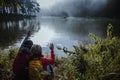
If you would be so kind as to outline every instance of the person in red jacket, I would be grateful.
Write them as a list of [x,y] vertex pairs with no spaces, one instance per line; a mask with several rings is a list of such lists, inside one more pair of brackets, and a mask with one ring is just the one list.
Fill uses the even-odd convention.
[[48,57],[44,57],[42,53],[42,49],[40,45],[35,44],[31,47],[31,51],[30,49],[32,55],[31,59],[29,63],[29,69],[30,73],[29,71],[30,80],[38,80],[42,79],[47,80],[51,80],[47,78],[50,78],[48,76],[44,76],[44,78],[42,77],[38,77],[39,72],[37,75],[37,73],[33,73],[35,72],[34,69],[35,68],[39,68],[37,67],[41,66],[42,63],[42,67],[44,71],[48,71],[47,68],[47,66],[53,64],[55,60],[54,47],[54,45],[52,44],[50,44],[50,47],[49,47],[51,51],[51,55],[48,59]]
[[13,80],[29,80],[28,69],[28,65],[30,57],[31,54],[30,49],[31,48],[33,44],[32,40],[27,39],[30,37],[31,33],[30,31],[29,31],[22,44],[15,59],[13,65],[13,71],[15,75]]

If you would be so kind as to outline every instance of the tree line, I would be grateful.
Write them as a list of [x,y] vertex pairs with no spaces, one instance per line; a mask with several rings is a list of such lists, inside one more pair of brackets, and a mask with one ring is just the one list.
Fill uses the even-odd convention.
[[23,15],[36,15],[34,14],[40,11],[40,7],[39,3],[35,0],[0,0],[0,14],[9,14],[20,15],[18,14]]

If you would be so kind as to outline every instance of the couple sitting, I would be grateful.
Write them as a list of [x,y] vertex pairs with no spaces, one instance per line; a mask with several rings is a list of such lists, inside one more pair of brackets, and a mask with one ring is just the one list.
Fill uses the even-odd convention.
[[55,60],[54,47],[54,45],[52,44],[50,44],[50,47],[49,47],[51,51],[51,57],[49,58],[44,57],[42,54],[42,49],[40,45],[34,44],[33,43],[30,39],[29,41],[28,39],[31,34],[30,31],[29,31],[21,46],[15,59],[13,65],[13,71],[15,75],[13,80],[51,80],[50,75],[53,75],[53,71],[51,65],[49,64],[53,64]]

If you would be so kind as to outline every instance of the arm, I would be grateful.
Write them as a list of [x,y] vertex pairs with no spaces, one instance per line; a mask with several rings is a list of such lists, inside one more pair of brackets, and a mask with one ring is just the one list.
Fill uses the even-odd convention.
[[53,64],[55,60],[55,56],[54,51],[51,51],[51,57],[49,58],[43,57],[42,60],[43,64],[47,65],[52,64]]
[[48,58],[43,57],[42,60],[43,64],[50,65],[48,64],[53,64],[55,60],[54,47],[54,45],[52,44],[50,44],[50,47],[49,47],[51,51],[51,56],[52,57]]
[[31,34],[31,31],[28,31],[27,35],[23,41],[19,49],[20,50],[23,48],[24,44],[23,43],[27,40],[28,40]]

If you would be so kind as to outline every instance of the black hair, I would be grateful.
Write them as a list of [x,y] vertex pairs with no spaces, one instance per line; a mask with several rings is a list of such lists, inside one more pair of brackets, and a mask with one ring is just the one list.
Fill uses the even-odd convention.
[[33,44],[33,41],[31,40],[27,40],[23,43],[24,47],[26,47],[31,48]]

